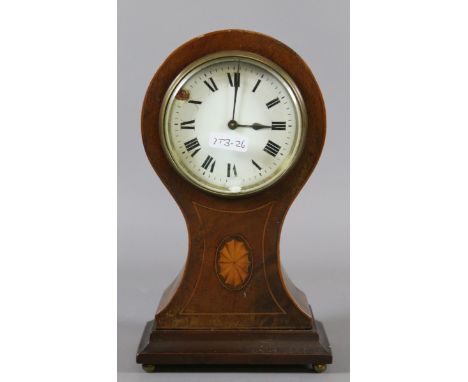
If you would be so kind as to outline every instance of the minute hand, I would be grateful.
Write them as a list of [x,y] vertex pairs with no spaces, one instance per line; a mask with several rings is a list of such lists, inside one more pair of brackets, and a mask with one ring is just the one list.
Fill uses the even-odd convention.
[[254,123],[250,125],[248,125],[238,124],[237,127],[249,127],[254,129],[255,130],[267,128],[272,128],[272,126],[270,125],[265,125],[258,123]]

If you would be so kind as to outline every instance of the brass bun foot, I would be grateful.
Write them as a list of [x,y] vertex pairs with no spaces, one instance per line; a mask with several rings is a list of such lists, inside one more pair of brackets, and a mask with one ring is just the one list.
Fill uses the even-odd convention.
[[145,372],[152,373],[156,371],[156,365],[148,364],[143,364],[142,367]]
[[312,366],[314,367],[313,368],[314,372],[319,373],[321,373],[327,370],[327,365],[325,364],[316,364]]

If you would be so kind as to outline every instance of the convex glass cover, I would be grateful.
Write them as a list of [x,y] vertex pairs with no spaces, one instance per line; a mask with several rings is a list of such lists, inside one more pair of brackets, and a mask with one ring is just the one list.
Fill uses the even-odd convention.
[[218,194],[236,196],[248,194],[264,189],[279,179],[293,164],[299,154],[306,126],[304,106],[301,95],[291,78],[278,66],[260,56],[245,52],[224,52],[198,60],[181,72],[169,88],[164,98],[162,108],[163,140],[164,148],[178,172],[195,185],[207,191]]

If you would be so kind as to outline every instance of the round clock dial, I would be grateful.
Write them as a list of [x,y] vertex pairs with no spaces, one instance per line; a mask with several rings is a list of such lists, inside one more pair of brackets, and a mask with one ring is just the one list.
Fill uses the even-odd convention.
[[248,194],[263,189],[278,180],[293,164],[299,154],[306,124],[304,106],[301,95],[290,77],[275,64],[259,56],[243,52],[228,52],[206,57],[194,63],[181,72],[171,85],[163,101],[162,131],[165,150],[177,170],[188,180],[202,189],[218,194],[235,196]]

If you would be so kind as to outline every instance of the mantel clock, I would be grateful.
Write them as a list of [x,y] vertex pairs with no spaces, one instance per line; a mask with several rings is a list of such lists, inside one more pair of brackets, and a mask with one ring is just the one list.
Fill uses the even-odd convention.
[[324,142],[326,125],[324,104],[320,90],[309,68],[293,50],[275,39],[258,33],[240,30],[225,30],[207,34],[189,41],[174,51],[163,63],[149,85],[142,109],[142,133],[145,150],[154,169],[182,210],[189,231],[189,249],[185,266],[163,295],[153,320],[146,325],[137,354],[137,361],[149,372],[159,365],[182,364],[310,364],[315,371],[323,371],[332,360],[331,351],[322,325],[314,318],[306,297],[291,281],[280,264],[279,243],[282,224],[288,209],[317,164]]

